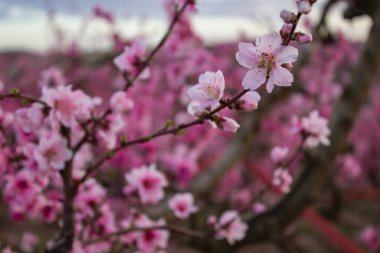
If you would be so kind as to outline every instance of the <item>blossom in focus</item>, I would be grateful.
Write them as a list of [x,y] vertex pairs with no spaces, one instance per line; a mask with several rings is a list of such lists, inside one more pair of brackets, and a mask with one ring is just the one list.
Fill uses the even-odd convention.
[[283,168],[279,168],[274,171],[272,182],[272,185],[278,188],[283,193],[287,193],[290,191],[290,187],[293,181],[293,179],[287,169]]
[[[146,50],[145,47],[141,41],[136,41],[130,46],[126,46],[121,54],[114,59],[114,63],[119,70],[120,72],[125,73],[132,74],[130,75],[134,76],[140,71],[141,65],[145,59]],[[138,76],[142,79],[146,79],[149,78],[150,72],[148,68],[145,68],[143,72]]]
[[40,141],[38,145],[38,148],[34,150],[34,156],[40,170],[47,170],[51,168],[58,170],[64,169],[65,163],[67,161],[71,158],[72,152],[67,146],[66,140],[59,134],[55,132],[45,132],[41,134]]
[[193,213],[197,212],[198,208],[195,206],[194,202],[194,198],[192,194],[190,193],[180,193],[182,194],[177,194],[169,200],[169,206],[174,213],[177,218],[182,219],[186,219]]
[[330,141],[329,141],[328,137],[330,134],[330,130],[328,127],[328,123],[327,119],[324,118],[319,115],[318,111],[313,111],[308,115],[310,116],[302,118],[301,123],[301,124],[306,135],[305,144],[304,142],[305,147],[312,148],[316,147],[320,144],[322,144],[326,146],[330,145]]
[[[219,239],[226,239],[229,244],[232,245],[237,241],[242,240],[245,236],[246,232],[248,228],[248,225],[242,221],[237,211],[228,210],[223,213],[219,219],[214,225],[214,227],[216,231],[216,238]],[[211,222],[211,220],[208,221]]]
[[188,110],[197,112],[206,108],[213,108],[219,105],[219,100],[223,97],[224,93],[225,86],[225,82],[223,74],[219,69],[217,72],[212,72],[208,71],[204,73],[199,76],[198,84],[195,85],[188,90],[188,94],[192,101],[188,106],[195,109],[188,109]]
[[126,188],[125,192],[137,191],[142,203],[145,204],[155,204],[164,198],[164,193],[163,188],[167,186],[168,184],[166,177],[162,173],[155,168],[157,167],[153,164],[149,166],[141,166],[143,167],[133,169],[133,170],[125,175],[126,180],[128,184]]
[[243,80],[243,87],[246,89],[255,90],[265,83],[268,93],[272,92],[275,84],[279,86],[290,86],[294,79],[292,74],[284,65],[294,62],[298,55],[298,50],[291,46],[286,46],[282,45],[283,41],[281,37],[278,33],[274,33],[257,38],[255,44],[249,43],[239,43],[239,50],[236,55],[236,58],[239,64],[249,69]]

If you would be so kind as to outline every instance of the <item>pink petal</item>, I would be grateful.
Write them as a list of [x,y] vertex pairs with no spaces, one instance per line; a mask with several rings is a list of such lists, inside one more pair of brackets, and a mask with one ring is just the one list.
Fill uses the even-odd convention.
[[238,63],[244,67],[251,69],[255,66],[256,66],[258,61],[259,55],[255,47],[252,43],[239,43],[239,50],[236,54],[236,59]]
[[253,68],[252,70],[248,71],[246,75],[243,80],[242,84],[245,89],[255,90],[263,84],[265,83],[266,79],[266,69],[264,68]]
[[267,92],[270,93],[273,91],[274,87],[274,85],[273,76],[271,76],[268,80],[266,86]]
[[279,86],[290,86],[294,80],[292,73],[287,69],[280,66],[276,66],[272,71],[271,73],[273,80],[274,83]]
[[282,39],[278,32],[277,34],[277,32],[271,34],[260,37],[256,39],[256,45],[258,49],[262,52],[270,53],[274,53],[280,49],[282,45]]
[[295,62],[298,56],[298,49],[295,48],[291,46],[285,46],[281,51],[276,57],[276,61],[278,64],[289,63]]

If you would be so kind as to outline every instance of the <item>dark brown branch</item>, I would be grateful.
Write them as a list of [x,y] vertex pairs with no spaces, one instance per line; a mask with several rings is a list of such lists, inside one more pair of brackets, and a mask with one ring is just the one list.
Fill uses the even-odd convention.
[[88,245],[105,241],[109,241],[113,238],[129,234],[135,232],[142,232],[152,230],[167,230],[171,232],[195,238],[201,239],[205,239],[207,236],[206,234],[201,232],[188,229],[188,228],[171,225],[163,225],[165,226],[144,227],[145,228],[139,227],[134,227],[118,231],[119,232],[112,233],[98,238],[84,242],[84,245]]
[[45,108],[50,109],[50,106],[43,101],[33,97],[26,95],[21,94],[18,90],[19,89],[15,89],[14,92],[12,92],[8,94],[0,94],[0,100],[3,100],[11,98],[18,99],[20,99],[28,103],[36,103],[40,104]]
[[234,103],[245,94],[250,90],[242,90],[241,92],[231,99],[226,103],[220,105],[216,108],[200,118],[185,124],[181,124],[176,127],[174,127],[167,129],[162,129],[150,135],[146,136],[130,141],[124,142],[119,146],[112,150],[106,153],[102,156],[92,165],[87,169],[86,173],[83,178],[79,182],[79,184],[85,181],[91,173],[98,169],[103,163],[110,159],[120,151],[124,149],[129,146],[148,142],[156,138],[167,135],[173,134],[177,134],[184,130],[188,128],[196,125],[203,124],[205,120],[210,120],[216,114],[230,105]]

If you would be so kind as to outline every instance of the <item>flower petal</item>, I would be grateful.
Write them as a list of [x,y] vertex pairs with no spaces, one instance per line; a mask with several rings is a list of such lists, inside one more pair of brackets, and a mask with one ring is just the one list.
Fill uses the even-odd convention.
[[253,68],[252,70],[248,71],[243,80],[242,84],[245,89],[255,90],[263,84],[265,83],[266,79],[266,69],[264,68]]
[[251,69],[255,66],[257,66],[257,63],[259,59],[259,54],[256,49],[254,45],[251,43],[239,43],[239,50],[236,54],[236,59],[238,63],[244,67]]
[[281,66],[278,66],[278,65],[272,70],[271,74],[274,83],[279,86],[290,86],[294,80],[292,73],[287,69]]
[[276,57],[276,61],[278,64],[289,63],[295,62],[298,56],[298,49],[291,46],[285,46],[281,51]]
[[270,34],[260,37],[256,39],[256,46],[259,51],[269,53],[275,53],[281,48],[282,44],[282,39],[279,33],[275,32],[275,33]]

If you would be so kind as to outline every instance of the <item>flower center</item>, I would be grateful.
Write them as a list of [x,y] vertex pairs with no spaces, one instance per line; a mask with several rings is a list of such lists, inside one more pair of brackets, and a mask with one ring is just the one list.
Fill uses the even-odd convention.
[[214,85],[210,84],[207,84],[203,86],[203,90],[207,95],[210,99],[217,100],[219,97],[220,91],[218,87]]
[[267,70],[267,74],[268,76],[271,70],[272,70],[275,65],[275,59],[274,55],[266,53],[262,53],[258,65],[259,67],[266,68]]

